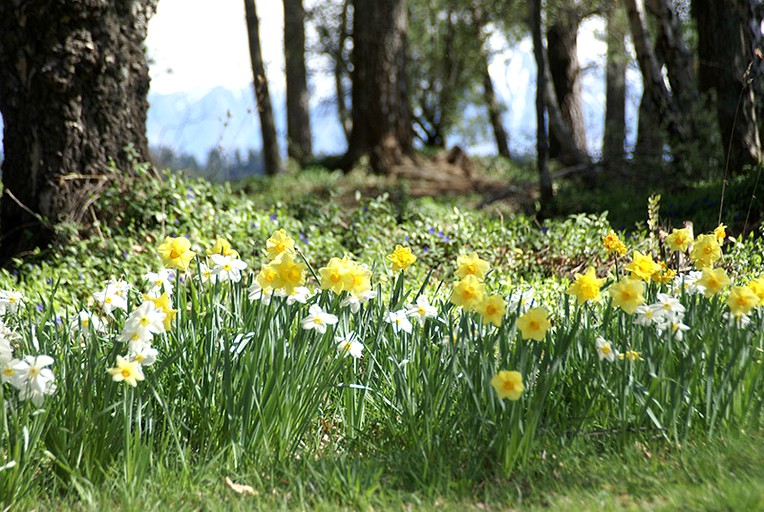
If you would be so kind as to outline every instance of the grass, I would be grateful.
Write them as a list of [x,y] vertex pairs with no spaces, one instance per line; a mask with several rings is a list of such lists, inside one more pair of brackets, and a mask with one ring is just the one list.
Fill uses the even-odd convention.
[[[382,476],[379,467],[367,461],[341,459],[316,461],[301,461],[256,473],[233,473],[213,464],[196,468],[190,473],[160,467],[154,469],[138,492],[132,493],[117,481],[107,482],[97,487],[83,487],[76,493],[21,500],[14,507],[18,509],[57,510],[63,509],[100,510],[108,506],[123,510],[197,510],[519,510],[596,511],[600,510],[645,511],[743,511],[760,510],[764,505],[764,477],[759,470],[764,451],[764,433],[737,433],[715,441],[697,440],[680,448],[661,441],[637,442],[619,451],[607,448],[600,442],[579,442],[552,453],[537,454],[534,463],[521,477],[480,482],[443,479],[447,484],[424,489],[416,487],[416,483],[391,480],[390,475]],[[255,495],[240,495],[225,486],[226,475],[235,483],[253,486]]]

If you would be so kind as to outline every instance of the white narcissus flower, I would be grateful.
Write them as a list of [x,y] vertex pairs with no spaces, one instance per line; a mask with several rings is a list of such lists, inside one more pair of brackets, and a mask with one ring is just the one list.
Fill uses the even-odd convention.
[[154,334],[160,334],[165,332],[164,321],[166,314],[151,301],[144,301],[137,309],[130,313],[125,323],[123,332],[119,340],[125,342],[145,342],[150,341]]
[[654,325],[659,326],[667,322],[667,317],[666,313],[661,306],[641,304],[635,310],[635,322],[636,324],[648,327]]
[[91,312],[86,310],[82,310],[70,320],[69,327],[70,331],[75,332],[89,332],[91,328],[97,332],[105,332],[106,327],[102,320]]
[[657,297],[658,302],[652,306],[662,310],[671,321],[680,321],[684,316],[686,309],[677,298],[665,293],[658,293],[656,299]]
[[600,360],[605,359],[610,362],[614,362],[617,358],[618,354],[617,350],[612,347],[612,343],[601,336],[597,336],[595,341],[598,355]]
[[344,336],[336,336],[335,340],[337,343],[337,351],[344,357],[352,356],[353,358],[358,359],[362,357],[362,353],[364,346],[357,338],[357,336],[353,331]]
[[341,307],[349,307],[352,313],[358,313],[362,304],[377,297],[377,293],[373,290],[369,290],[358,294],[352,294],[345,298],[340,304]]
[[156,360],[158,353],[156,349],[152,347],[150,343],[146,342],[134,342],[129,345],[128,352],[128,360],[137,362],[142,366],[151,366]]
[[225,281],[229,280],[233,282],[237,282],[241,280],[241,271],[247,268],[247,264],[233,255],[225,256],[221,254],[213,254],[210,258],[213,265],[212,272],[220,281]]
[[393,330],[397,335],[400,331],[404,331],[408,333],[412,332],[413,327],[411,323],[408,319],[406,314],[406,310],[402,309],[394,312],[390,311],[385,315],[384,320],[392,325]]
[[702,276],[702,271],[691,271],[685,274],[678,274],[674,279],[672,283],[672,288],[675,292],[681,294],[683,288],[685,293],[691,295],[700,293],[700,294],[704,293],[705,289],[702,285],[695,284]]
[[198,277],[202,283],[206,284],[207,283],[213,284],[217,281],[217,276],[213,272],[205,263],[201,262],[199,264],[199,272]]
[[534,304],[535,300],[534,290],[528,289],[524,291],[516,290],[511,293],[508,299],[507,311],[513,313],[523,314]]
[[8,313],[9,314],[15,314],[20,306],[24,304],[24,297],[22,293],[8,290],[0,290],[0,315]]
[[338,322],[338,318],[334,315],[324,312],[318,304],[312,304],[309,309],[309,315],[302,320],[301,324],[304,329],[309,330],[314,329],[323,334],[327,331],[327,326],[335,324]]
[[127,302],[124,291],[119,286],[115,286],[113,283],[109,283],[104,289],[93,294],[93,298],[106,314],[111,314],[116,309],[127,310]]
[[269,305],[274,294],[273,290],[270,288],[263,290],[260,284],[255,280],[248,289],[249,294],[248,296],[250,300],[255,301],[261,301],[265,305]]
[[406,313],[408,317],[412,317],[416,319],[420,326],[424,325],[427,318],[433,318],[437,316],[438,312],[436,308],[430,304],[428,298],[424,295],[420,295],[414,304],[410,304],[406,309]]
[[287,304],[291,305],[297,302],[304,304],[306,304],[308,299],[312,296],[311,292],[306,286],[296,287],[292,294],[287,296]]
[[19,390],[19,400],[25,400],[30,399],[36,407],[40,407],[44,400],[45,395],[50,395],[54,393],[56,389],[54,382],[55,377],[52,371],[47,366],[52,365],[54,361],[50,356],[44,355],[37,356],[25,356],[23,360],[15,360],[10,366],[13,372],[9,380],[10,383]]
[[675,339],[680,341],[683,340],[685,331],[689,330],[689,326],[685,325],[681,320],[671,320],[657,327],[659,333],[663,334],[662,333],[666,331],[670,332],[674,337]]
[[0,338],[0,366],[1,366],[8,362],[12,359],[13,348],[10,342],[7,338]]
[[161,296],[163,292],[171,296],[173,292],[173,288],[174,272],[169,269],[162,269],[157,272],[147,272],[143,277],[150,283],[151,287],[147,294],[153,298],[157,298]]

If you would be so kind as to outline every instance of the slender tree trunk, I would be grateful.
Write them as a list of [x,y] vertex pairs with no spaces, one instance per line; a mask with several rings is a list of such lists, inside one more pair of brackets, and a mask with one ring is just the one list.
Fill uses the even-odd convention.
[[689,139],[688,131],[681,121],[678,107],[671,96],[665,84],[661,70],[652,48],[647,30],[643,7],[640,0],[623,0],[638,61],[643,80],[644,94],[650,95],[650,103],[654,106],[671,136],[678,141],[685,142]]
[[617,171],[622,170],[624,159],[624,146],[626,122],[625,117],[626,85],[626,67],[628,58],[626,53],[625,38],[627,30],[623,13],[613,5],[606,13],[607,54],[606,67],[606,105],[602,154],[610,169]]
[[287,135],[288,139],[287,146],[289,156],[302,164],[310,157],[312,153],[310,113],[306,66],[305,61],[305,13],[302,0],[284,0],[284,36],[286,83]]
[[492,129],[497,146],[498,155],[511,160],[510,150],[508,143],[508,136],[504,128],[502,120],[502,109],[496,97],[492,79],[489,70],[489,58],[488,51],[485,47],[485,42],[483,34],[483,29],[486,22],[484,12],[477,5],[472,4],[470,10],[473,27],[476,36],[480,42],[481,71],[483,76],[483,86],[484,100],[486,104]]
[[546,82],[546,73],[545,54],[542,35],[542,20],[541,16],[542,0],[530,0],[531,23],[534,51],[537,69],[536,107],[537,127],[537,168],[539,176],[540,194],[540,216],[546,216],[551,212],[553,199],[553,190],[551,177],[548,167],[548,154],[549,148],[547,134],[545,96]]
[[[575,145],[582,154],[587,152],[586,135],[581,94],[580,66],[577,55],[577,35],[579,24],[578,13],[561,9],[558,13],[557,19],[549,27],[547,31],[547,48],[548,64],[561,114]],[[550,126],[549,140],[550,158],[558,158],[563,161],[569,161],[570,157],[563,154],[563,146],[559,141],[565,134],[557,133],[554,126]]]
[[353,121],[352,133],[348,150],[340,166],[348,171],[363,154],[369,154],[371,167],[375,172],[385,174],[412,152],[412,133],[406,74],[406,53],[407,13],[405,0],[354,0],[352,117]]
[[254,80],[253,84],[259,113],[263,145],[263,152],[265,164],[265,174],[274,175],[280,171],[280,156],[272,106],[269,92],[267,79],[261,50],[259,34],[259,21],[257,14],[255,0],[244,0],[249,41],[249,47]]
[[[79,222],[90,212],[90,207],[109,176],[121,171],[130,173],[136,157],[145,161],[149,157],[145,129],[149,75],[143,45],[147,32],[147,23],[156,6],[156,0],[135,0],[127,6],[117,1],[41,2],[3,0],[0,4],[0,109],[4,122],[4,160],[2,168],[3,194],[0,204],[0,261],[55,241],[54,224],[65,220]],[[118,169],[109,164],[112,158]]]
[[348,28],[348,10],[350,6],[350,0],[344,0],[343,3],[340,25],[338,49],[334,61],[334,73],[335,89],[337,100],[338,116],[347,142],[349,143],[352,132],[352,116],[347,104],[346,97],[345,78],[348,70],[348,66],[345,57],[344,51],[345,43],[350,36]]
[[701,91],[715,93],[716,112],[728,170],[733,173],[741,171],[744,166],[757,164],[762,161],[762,149],[756,115],[754,92],[749,80],[749,67],[753,60],[748,31],[748,6],[739,0],[721,4],[714,0],[692,0],[692,11],[697,23],[698,30],[699,82]]
[[497,147],[498,155],[510,160],[511,156],[508,141],[508,137],[503,125],[501,113],[501,109],[496,97],[491,76],[489,72],[488,57],[484,51],[481,56],[483,63],[482,69],[483,75],[483,84],[484,98],[488,111],[489,117]]

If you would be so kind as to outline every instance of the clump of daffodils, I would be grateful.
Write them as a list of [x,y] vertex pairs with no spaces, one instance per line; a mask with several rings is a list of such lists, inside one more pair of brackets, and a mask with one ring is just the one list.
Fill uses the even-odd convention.
[[454,283],[450,300],[455,305],[467,311],[476,310],[481,316],[481,321],[485,324],[492,324],[497,327],[501,326],[506,310],[505,299],[500,295],[487,295],[484,281],[490,270],[490,263],[480,258],[476,252],[468,254],[463,254],[457,257],[455,275],[460,279]]

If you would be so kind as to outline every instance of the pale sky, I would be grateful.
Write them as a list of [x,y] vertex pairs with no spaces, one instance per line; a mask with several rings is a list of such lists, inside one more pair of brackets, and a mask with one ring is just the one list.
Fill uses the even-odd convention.
[[[147,42],[148,54],[151,61],[152,91],[163,94],[178,92],[202,92],[218,86],[234,89],[239,89],[249,85],[253,79],[248,49],[248,41],[245,21],[244,4],[241,0],[160,0],[157,12],[150,21]],[[257,6],[260,23],[260,36],[264,59],[267,64],[268,79],[274,89],[283,89],[283,8],[281,0],[258,0]]]

